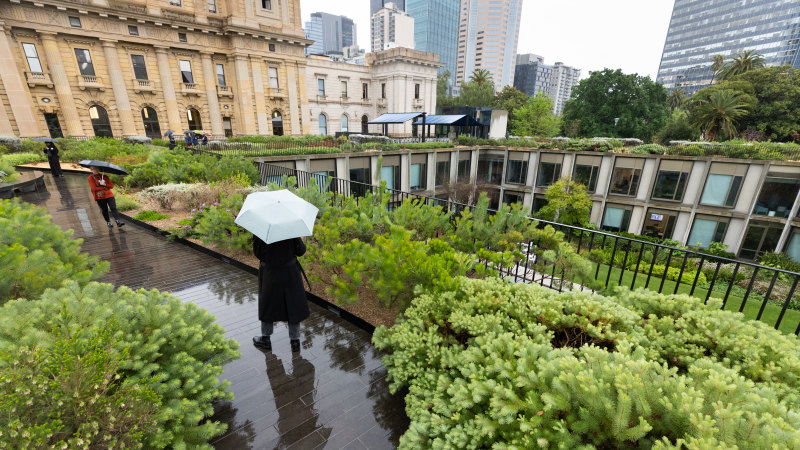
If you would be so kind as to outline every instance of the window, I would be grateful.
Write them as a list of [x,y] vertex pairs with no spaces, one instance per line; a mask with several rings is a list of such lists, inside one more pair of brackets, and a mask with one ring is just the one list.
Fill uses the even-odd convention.
[[147,73],[145,60],[143,55],[131,55],[131,59],[133,71],[136,79],[139,80],[148,80],[148,75]]
[[223,128],[225,137],[231,137],[233,136],[232,127],[232,122],[231,117],[223,117],[222,120],[223,124]]
[[362,99],[368,99],[369,97],[369,87],[368,83],[362,83]]
[[437,161],[436,163],[436,167],[435,186],[439,187],[444,184],[449,183],[450,179],[450,164],[451,152],[441,152],[436,154]]
[[617,158],[615,162],[614,170],[612,174],[609,193],[614,194],[628,196],[636,196],[637,194],[642,170],[644,163],[644,159],[640,158]]
[[628,229],[632,212],[632,206],[613,205],[609,204],[606,207],[601,227],[602,230],[617,232],[626,232]]
[[742,182],[747,171],[747,166],[742,164],[716,163],[712,163],[700,203],[706,205],[726,207],[733,207],[737,199],[741,186]]
[[697,215],[694,222],[689,238],[687,242],[687,246],[695,246],[703,248],[707,248],[711,242],[722,242],[728,223],[728,219],[709,216]]
[[[482,150],[479,155],[477,173],[477,179],[479,183],[495,184],[499,185],[502,181],[502,174],[504,159],[504,155],[500,154],[492,154]],[[459,159],[459,164],[462,162]]]
[[560,178],[563,159],[563,154],[556,154],[540,153],[539,169],[537,179],[537,187],[547,187],[556,181]]
[[318,90],[318,96],[323,97],[325,96],[325,80],[321,78],[317,78]]
[[756,203],[753,214],[784,218],[789,216],[797,195],[800,184],[800,171],[792,173],[797,168],[780,168],[773,165],[763,184]]
[[673,234],[675,225],[677,218],[677,213],[672,211],[650,208],[647,212],[642,230],[642,234],[646,236],[655,237],[661,239],[671,239]]
[[350,186],[351,192],[354,196],[364,196],[369,189],[369,185],[372,185],[370,166],[370,158],[366,157],[360,157],[358,158],[350,158],[349,161],[349,178],[351,182]]
[[278,69],[274,67],[268,67],[269,87],[272,89],[279,89]]
[[410,174],[410,190],[425,190],[427,187],[427,154],[415,154],[411,155]]
[[113,135],[107,111],[103,107],[96,105],[89,108],[89,115],[93,130],[96,137],[106,137],[113,138]]
[[278,110],[272,112],[272,121],[273,135],[277,136],[281,136],[284,134],[283,129],[283,125],[282,114]]
[[335,184],[332,182],[331,178],[336,176],[335,167],[336,163],[335,159],[318,159],[310,161],[310,169],[313,178],[319,188],[320,192],[331,191],[332,193]]
[[525,184],[527,175],[528,166],[527,153],[521,152],[509,152],[508,163],[506,175],[506,183],[517,184]]
[[380,181],[385,181],[388,189],[400,190],[400,156],[396,155],[392,156],[385,156],[383,159],[383,164],[381,168],[381,177]]
[[202,123],[199,112],[193,108],[189,108],[187,111],[187,115],[189,130],[203,130]]
[[38,53],[34,44],[26,43],[22,44],[29,68],[31,72],[43,72],[41,63],[39,58]]
[[361,119],[361,130],[362,134],[367,134],[369,133],[368,122],[368,117],[364,114]]
[[186,60],[179,60],[179,67],[181,74],[183,83],[194,83],[191,67],[190,61]]
[[215,66],[218,85],[223,87],[227,86],[226,81],[224,66],[224,64],[216,64]]
[[341,130],[339,131],[346,133],[348,132],[349,124],[349,119],[347,115],[346,114],[342,114],[341,119]]
[[71,16],[69,18],[69,22],[72,27],[81,28],[82,26],[81,21],[79,17]]
[[208,12],[213,13],[217,13],[217,4],[216,0],[207,0],[207,4]]
[[263,9],[267,10],[271,10],[271,0],[261,0],[262,8]]
[[81,75],[95,76],[95,73],[91,57],[89,50],[83,49],[75,49],[75,52],[77,61]]
[[471,176],[471,151],[459,151],[457,170],[457,178],[458,182],[465,183],[469,183]]
[[382,99],[386,99],[386,85],[387,84],[383,83],[381,85],[381,97]]
[[414,97],[415,99],[419,99],[420,97],[420,84],[416,83],[414,89]]
[[141,112],[142,118],[143,123],[145,131],[145,136],[152,138],[161,138],[160,126],[158,121],[158,117],[156,112],[153,108],[149,107],[144,107]]
[[180,33],[179,31],[178,36],[178,38],[179,42],[183,42],[183,43],[187,42],[187,38],[186,33]]
[[692,166],[692,162],[688,161],[662,160],[660,165],[655,184],[653,189],[652,198],[657,199],[675,201],[682,201],[688,179]]
[[593,193],[596,191],[597,181],[600,166],[602,161],[602,157],[597,156],[577,155],[576,161],[573,171],[573,180],[578,183],[586,186],[587,193]]
[[129,35],[135,36],[139,36],[138,26],[129,25],[128,28]]
[[503,194],[503,203],[510,205],[517,203],[523,203],[524,199],[524,194],[521,192],[509,191],[505,190]]
[[341,98],[343,99],[347,99],[348,97],[347,92],[348,88],[348,84],[347,81],[342,81],[340,82],[341,90]]
[[320,135],[324,136],[328,134],[327,127],[327,118],[324,114],[320,113],[318,117],[319,127],[319,135]]
[[169,4],[172,5],[176,6],[180,6],[182,5],[181,1],[183,0],[169,0]]
[[800,229],[794,228],[792,234],[788,240],[787,246],[784,251],[788,256],[797,262],[800,262]]
[[763,253],[775,251],[783,229],[782,225],[766,223],[760,223],[756,221],[751,221],[745,234],[739,253],[739,258],[754,260]]
[[275,52],[276,49],[275,44],[271,43],[269,44],[268,45],[268,50],[271,52]]

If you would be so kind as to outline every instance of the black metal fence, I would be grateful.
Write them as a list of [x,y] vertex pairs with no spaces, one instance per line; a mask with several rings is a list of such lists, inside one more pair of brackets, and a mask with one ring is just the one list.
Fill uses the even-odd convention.
[[[797,290],[800,274],[757,264],[713,255],[694,250],[670,246],[615,234],[531,218],[540,227],[550,226],[563,233],[564,239],[572,244],[578,252],[593,262],[594,290],[604,289],[614,285],[648,289],[665,294],[684,293],[708,301],[713,297],[721,300],[723,309],[741,312],[750,318],[764,322],[787,333],[800,334],[800,294]],[[499,268],[502,276],[516,282],[534,283],[560,291],[566,288],[587,289],[572,282],[565,270],[544,263],[538,242],[521,243],[525,257],[513,266]],[[377,194],[382,187],[263,163],[256,163],[261,177],[261,184],[285,184],[288,177],[295,177],[299,187],[316,186],[337,195],[362,197],[368,192]],[[408,199],[418,200],[427,204],[440,206],[456,215],[472,206],[452,201],[446,198],[433,198],[383,187],[383,192],[389,196],[389,206],[393,207]]]

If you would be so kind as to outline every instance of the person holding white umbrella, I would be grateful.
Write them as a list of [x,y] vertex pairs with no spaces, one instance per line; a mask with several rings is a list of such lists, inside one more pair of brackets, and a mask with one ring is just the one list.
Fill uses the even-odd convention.
[[260,260],[259,271],[259,302],[258,317],[261,322],[261,335],[253,337],[253,342],[256,347],[266,350],[272,350],[271,337],[275,322],[280,321],[288,322],[291,349],[294,353],[300,351],[300,322],[310,315],[302,277],[305,275],[297,257],[306,253],[306,246],[300,236],[310,236],[313,232],[313,227],[318,209],[314,206],[287,190],[259,192],[248,195],[234,222],[253,233],[253,253]]

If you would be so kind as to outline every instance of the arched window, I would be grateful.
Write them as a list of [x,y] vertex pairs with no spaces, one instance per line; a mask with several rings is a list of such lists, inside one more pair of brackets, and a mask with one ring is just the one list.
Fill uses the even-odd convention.
[[284,135],[283,127],[283,123],[282,116],[281,112],[275,110],[272,114],[272,121],[273,135],[280,136]]
[[325,114],[324,113],[320,113],[318,118],[319,124],[319,134],[323,136],[324,136],[328,135],[327,124],[327,118]]
[[368,125],[368,117],[364,114],[361,119],[361,130],[362,134],[368,134],[369,130]]
[[158,117],[156,112],[153,108],[149,107],[144,107],[141,112],[143,122],[146,136],[152,138],[161,138],[160,126],[158,121]]
[[187,111],[187,116],[188,120],[189,130],[202,130],[202,124],[199,112],[193,108],[189,108]]
[[106,111],[102,106],[96,105],[89,108],[89,114],[94,132],[95,136],[100,137],[113,137],[112,131],[108,115]]
[[341,132],[348,132],[348,128],[349,124],[347,115],[346,114],[342,114],[341,119]]

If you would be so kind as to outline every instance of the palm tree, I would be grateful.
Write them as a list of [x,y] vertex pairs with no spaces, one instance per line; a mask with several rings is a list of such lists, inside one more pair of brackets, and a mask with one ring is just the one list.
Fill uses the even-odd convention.
[[719,78],[725,80],[754,69],[762,68],[765,65],[763,55],[752,50],[747,50],[733,57],[732,61],[724,67],[719,75]]
[[479,85],[483,85],[485,83],[490,83],[492,80],[492,73],[485,69],[474,69],[472,74],[470,78],[470,81],[474,82]]
[[712,57],[712,63],[711,67],[712,73],[711,84],[715,83],[714,82],[714,78],[717,77],[725,66],[725,58],[722,54],[717,54]]
[[743,101],[741,94],[728,90],[719,90],[711,94],[707,100],[701,100],[692,112],[691,123],[702,130],[703,134],[708,141],[713,141],[720,135],[729,138],[736,135],[736,124],[748,112],[747,106]]
[[668,101],[670,107],[672,111],[674,111],[682,106],[684,101],[685,95],[685,91],[679,88],[671,91]]

